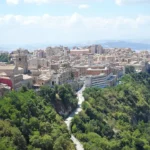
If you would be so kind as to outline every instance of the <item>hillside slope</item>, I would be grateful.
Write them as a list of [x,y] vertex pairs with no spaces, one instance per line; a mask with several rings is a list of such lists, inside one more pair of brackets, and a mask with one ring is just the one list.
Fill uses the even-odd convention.
[[149,93],[150,85],[150,75],[145,73],[136,74],[126,75],[122,80],[122,84],[112,88],[101,89],[97,88],[90,88],[86,89],[84,93],[85,101],[82,106],[84,110],[72,120],[72,131],[77,138],[83,143],[85,150],[150,150],[150,106],[150,91]]
[[47,100],[37,95],[34,91],[30,90],[29,91],[24,88],[21,91],[17,92],[12,92],[0,100],[0,119],[1,117],[0,124],[0,150],[75,150],[75,149],[74,145],[70,139],[70,134],[69,134],[66,126],[62,118],[57,114],[55,110]]

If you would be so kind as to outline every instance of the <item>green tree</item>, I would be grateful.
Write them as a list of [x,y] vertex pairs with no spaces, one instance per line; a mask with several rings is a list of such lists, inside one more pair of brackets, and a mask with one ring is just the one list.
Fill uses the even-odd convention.
[[71,127],[72,131],[77,138],[83,143],[85,150],[102,150],[100,149],[109,150],[148,150],[150,147],[150,124],[149,120],[150,112],[150,96],[149,92],[150,86],[150,75],[147,73],[135,73],[129,69],[129,74],[125,75],[122,79],[122,84],[115,87],[111,87],[103,89],[97,88],[86,88],[84,92],[85,101],[82,105],[83,111],[76,115],[72,121]]
[[133,66],[126,66],[125,69],[125,73],[128,74],[135,73],[135,67]]

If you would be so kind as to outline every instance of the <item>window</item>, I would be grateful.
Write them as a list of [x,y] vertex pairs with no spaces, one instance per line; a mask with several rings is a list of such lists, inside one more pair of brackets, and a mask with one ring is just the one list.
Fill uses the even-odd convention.
[[56,84],[54,83],[56,82],[52,81],[52,85]]

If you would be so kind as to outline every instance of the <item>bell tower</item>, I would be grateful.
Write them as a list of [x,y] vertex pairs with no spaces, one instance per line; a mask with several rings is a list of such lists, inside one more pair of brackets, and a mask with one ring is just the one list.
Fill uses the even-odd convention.
[[24,73],[28,73],[28,68],[27,55],[26,55],[22,53],[18,53],[15,57],[15,63],[17,67],[20,67],[24,69]]

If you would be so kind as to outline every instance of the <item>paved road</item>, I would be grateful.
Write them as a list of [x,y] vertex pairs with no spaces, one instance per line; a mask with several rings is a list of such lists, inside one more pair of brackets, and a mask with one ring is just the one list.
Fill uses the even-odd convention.
[[[77,92],[78,102],[78,106],[76,110],[71,114],[67,117],[69,118],[66,118],[65,122],[69,131],[70,131],[70,127],[71,121],[75,115],[82,111],[82,107],[81,106],[84,101],[84,98],[82,92],[83,92],[85,88],[83,85],[83,88],[79,91]],[[83,145],[77,140],[79,139],[77,139],[72,135],[71,134],[71,139],[76,146],[76,150],[84,150]]]

